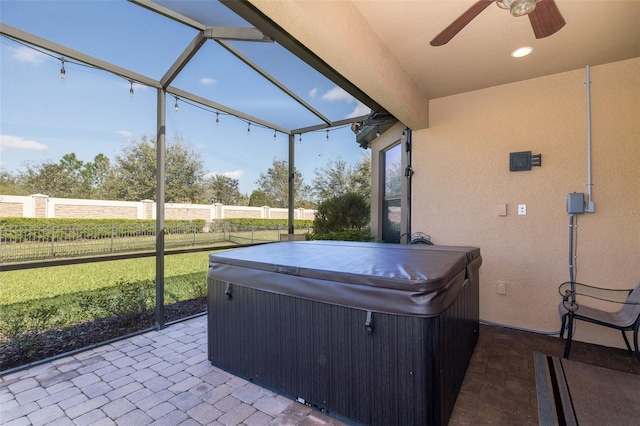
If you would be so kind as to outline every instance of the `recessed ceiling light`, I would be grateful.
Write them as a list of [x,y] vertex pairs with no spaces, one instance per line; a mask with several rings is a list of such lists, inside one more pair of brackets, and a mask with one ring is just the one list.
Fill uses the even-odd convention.
[[524,46],[526,47],[521,47],[513,51],[511,54],[512,57],[517,58],[523,57],[529,55],[533,50],[533,48],[528,46]]

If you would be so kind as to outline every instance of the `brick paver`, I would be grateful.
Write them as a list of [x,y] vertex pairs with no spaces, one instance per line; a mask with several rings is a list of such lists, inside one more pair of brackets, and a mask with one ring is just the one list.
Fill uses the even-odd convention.
[[275,393],[212,366],[207,357],[207,340],[206,317],[202,316],[178,323],[159,331],[153,331],[65,357],[27,369],[0,376],[0,424],[23,425],[148,425],[235,425],[240,423],[252,426],[322,424],[318,419],[326,419],[327,424],[338,425],[338,422]]

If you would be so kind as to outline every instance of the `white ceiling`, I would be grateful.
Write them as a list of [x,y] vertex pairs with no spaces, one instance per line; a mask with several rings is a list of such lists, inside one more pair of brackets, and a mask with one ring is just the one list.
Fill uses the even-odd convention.
[[[640,56],[640,0],[557,0],[556,3],[567,24],[558,32],[547,38],[536,40],[527,17],[516,18],[492,3],[446,45],[434,48],[429,44],[432,39],[473,4],[475,0],[439,1],[435,0],[377,1],[354,0],[354,4],[371,27],[428,99],[436,98],[586,67]],[[531,45],[534,49],[532,55],[515,60],[510,55],[514,48]]]

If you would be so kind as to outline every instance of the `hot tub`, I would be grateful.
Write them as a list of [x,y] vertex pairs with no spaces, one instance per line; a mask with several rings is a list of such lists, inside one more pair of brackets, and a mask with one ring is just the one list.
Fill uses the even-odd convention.
[[374,425],[447,424],[478,336],[479,324],[478,288],[481,259],[479,248],[369,243],[304,241],[267,244],[211,254],[208,275],[208,354],[212,364],[348,422]]

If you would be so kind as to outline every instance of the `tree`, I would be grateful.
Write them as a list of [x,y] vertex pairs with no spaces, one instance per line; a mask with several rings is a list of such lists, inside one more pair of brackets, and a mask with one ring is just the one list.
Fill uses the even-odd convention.
[[[259,178],[255,183],[259,185],[259,189],[265,193],[273,203],[271,207],[277,207],[284,208],[288,207],[289,193],[289,173],[288,162],[284,160],[279,160],[274,158],[272,167],[269,168],[266,173],[261,173]],[[294,171],[294,198],[296,207],[304,207],[307,202],[309,187],[305,184],[301,173],[296,168]]]
[[361,161],[353,166],[348,166],[344,160],[340,159],[330,162],[324,168],[317,168],[314,170],[315,176],[313,183],[313,195],[318,202],[349,193],[354,193],[362,195],[368,200],[370,197],[370,181],[371,169],[369,157],[364,157]]
[[[105,191],[111,198],[130,201],[149,199],[156,200],[156,150],[157,144],[155,138],[150,138],[143,136],[140,141],[132,140],[130,144],[123,149],[123,154],[115,156],[115,163],[113,171],[105,184]],[[204,166],[199,154],[195,153],[181,138],[176,136],[171,142],[167,142],[165,156],[165,202],[196,202],[200,196],[201,186],[204,174]]]
[[54,163],[49,161],[34,165],[28,165],[26,171],[21,174],[20,179],[27,193],[32,194],[44,194],[51,197],[70,198],[75,198],[80,191],[80,182],[78,178],[74,173],[70,173],[62,161],[59,163]]
[[205,193],[212,202],[228,205],[236,205],[240,202],[241,196],[239,189],[239,180],[220,174],[216,174],[209,177],[204,185],[205,189]]
[[347,164],[344,160],[338,159],[338,160],[330,162],[324,167],[314,169],[315,176],[312,187],[313,187],[313,194],[318,201],[326,200],[346,193],[348,186]]
[[103,154],[99,153],[94,157],[94,161],[85,163],[77,158],[74,152],[63,156],[59,164],[63,169],[76,183],[75,188],[69,188],[69,196],[76,198],[95,199],[100,198],[100,188],[104,180],[108,177],[111,167],[109,159]]
[[350,188],[349,192],[351,192],[363,195],[369,201],[371,197],[371,160],[369,156],[363,156],[360,162],[359,162],[352,168],[352,172],[350,178]]
[[23,189],[19,181],[19,176],[11,174],[10,172],[2,170],[0,173],[0,194],[7,195],[28,195]]
[[240,197],[238,201],[237,205],[242,206],[249,206],[250,204],[250,195],[248,194],[240,194]]
[[86,163],[80,173],[81,173],[83,184],[89,193],[91,194],[89,198],[94,198],[96,199],[103,198],[104,189],[104,185],[108,180],[112,173],[112,167],[109,158],[99,152],[94,158],[93,162]]
[[249,206],[254,206],[258,207],[265,206],[269,206],[273,205],[273,201],[269,197],[263,190],[258,189],[253,191],[249,199]]
[[110,170],[109,159],[102,154],[96,155],[93,162],[85,163],[77,158],[74,152],[64,155],[57,164],[50,161],[32,165],[28,165],[26,171],[22,173],[16,181],[22,187],[22,191],[28,193],[38,193],[45,194],[51,197],[96,199],[101,198],[100,189],[102,182]]

